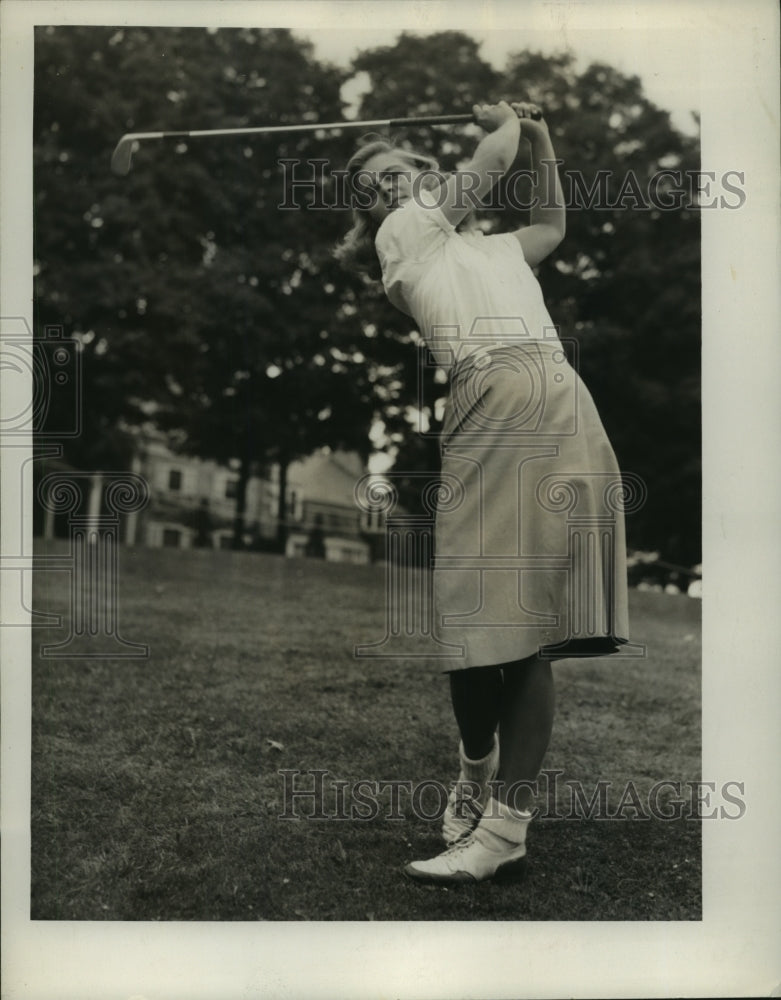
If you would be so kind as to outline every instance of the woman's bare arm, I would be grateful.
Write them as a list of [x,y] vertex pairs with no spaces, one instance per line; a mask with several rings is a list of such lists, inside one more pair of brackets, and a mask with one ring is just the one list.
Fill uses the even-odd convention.
[[494,105],[475,105],[473,111],[476,122],[489,132],[480,142],[472,159],[466,167],[449,177],[438,199],[438,203],[445,217],[451,224],[456,225],[488,194],[493,186],[512,164],[516,156],[521,133],[518,115],[505,101]]
[[527,263],[533,267],[550,254],[563,240],[566,229],[566,210],[553,147],[546,123],[541,119],[537,121],[528,116],[536,109],[536,105],[521,103],[512,105],[520,120],[521,136],[531,144],[532,168],[536,176],[533,192],[533,205],[530,216],[530,225],[513,233],[520,242]]

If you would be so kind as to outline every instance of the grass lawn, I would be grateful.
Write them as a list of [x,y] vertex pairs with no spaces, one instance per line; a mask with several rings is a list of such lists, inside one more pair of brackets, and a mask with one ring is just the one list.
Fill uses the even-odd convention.
[[[555,664],[559,708],[546,768],[562,772],[529,836],[529,875],[516,886],[423,887],[402,878],[404,863],[440,850],[434,798],[422,796],[415,807],[402,782],[455,779],[457,737],[444,681],[435,660],[354,659],[353,645],[376,641],[384,634],[384,569],[231,552],[122,549],[120,556],[120,632],[125,639],[150,645],[148,660],[34,660],[32,739],[32,919],[89,920],[696,920],[701,918],[700,823],[687,812],[679,819],[640,818],[655,782],[696,781],[700,776],[700,602],[681,596],[631,592],[633,638],[647,645],[645,658],[612,657]],[[613,813],[630,781],[640,810],[625,799],[622,819],[564,818],[574,811],[570,782],[580,782],[589,799],[601,781]],[[67,574],[39,573],[35,581],[35,609],[68,616]],[[315,768],[325,773],[323,799],[286,799],[285,787],[312,788]],[[355,806],[358,781],[391,783],[376,788],[375,809]],[[65,638],[66,628],[33,632],[33,649]],[[673,813],[675,797],[669,788],[658,804]]]

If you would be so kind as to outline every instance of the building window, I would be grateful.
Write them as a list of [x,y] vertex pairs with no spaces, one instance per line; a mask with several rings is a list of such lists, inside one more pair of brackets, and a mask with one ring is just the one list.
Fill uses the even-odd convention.
[[225,499],[235,499],[237,494],[237,489],[238,479],[228,479],[225,484]]
[[173,547],[177,548],[180,547],[181,539],[181,530],[166,528],[163,531],[163,537],[162,539],[164,547]]
[[168,489],[174,491],[179,491],[182,487],[182,474],[180,470],[176,469],[170,469],[168,479]]

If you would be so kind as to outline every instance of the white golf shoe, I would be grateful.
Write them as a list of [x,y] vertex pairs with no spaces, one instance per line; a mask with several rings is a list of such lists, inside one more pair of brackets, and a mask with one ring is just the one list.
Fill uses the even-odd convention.
[[459,746],[460,772],[458,778],[450,792],[442,823],[442,835],[446,844],[453,845],[470,834],[480,821],[491,793],[488,783],[495,779],[499,764],[499,742],[494,734],[494,746],[487,756],[479,760],[470,760],[465,754],[462,742]]
[[522,880],[526,871],[526,831],[532,815],[515,813],[491,799],[491,808],[471,833],[436,857],[428,860],[411,862],[404,870],[406,876],[418,881],[443,884],[480,882],[490,879],[501,882]]

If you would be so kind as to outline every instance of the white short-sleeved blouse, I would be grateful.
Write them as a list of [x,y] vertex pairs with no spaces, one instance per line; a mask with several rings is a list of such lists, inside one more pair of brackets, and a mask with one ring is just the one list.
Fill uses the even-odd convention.
[[519,342],[557,339],[557,332],[543,300],[541,288],[525,259],[519,241],[513,234],[487,235],[478,230],[458,233],[436,204],[436,193],[429,192],[394,211],[382,222],[375,239],[386,294],[393,304],[415,319],[437,363],[447,370],[475,352]]

